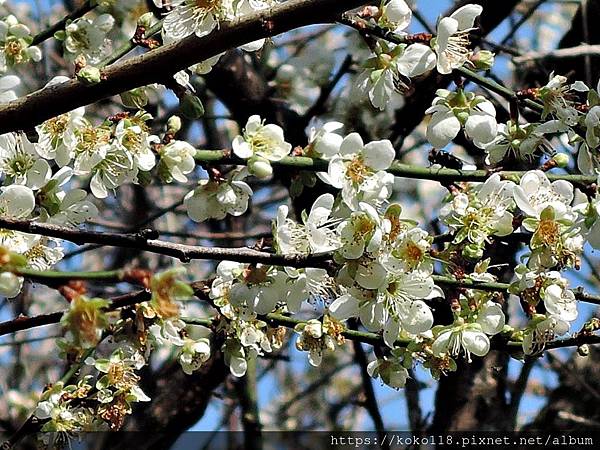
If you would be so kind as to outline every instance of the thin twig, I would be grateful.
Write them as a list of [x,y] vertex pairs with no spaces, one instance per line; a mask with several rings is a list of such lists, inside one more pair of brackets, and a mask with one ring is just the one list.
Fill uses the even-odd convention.
[[33,37],[31,44],[35,46],[52,37],[56,32],[64,29],[67,24],[67,22],[76,20],[95,8],[98,4],[97,2],[90,0],[86,0],[81,6],[48,28],[42,31]]

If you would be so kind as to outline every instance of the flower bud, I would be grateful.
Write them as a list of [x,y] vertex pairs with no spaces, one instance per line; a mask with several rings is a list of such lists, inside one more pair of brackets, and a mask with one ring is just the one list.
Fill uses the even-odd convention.
[[469,111],[461,110],[455,111],[455,113],[456,117],[463,126],[464,126],[469,118]]
[[558,153],[552,157],[552,159],[556,164],[557,167],[564,168],[568,166],[570,159],[568,155],[564,153]]
[[253,157],[248,160],[248,165],[247,165],[249,173],[255,176],[260,179],[265,179],[271,176],[273,171],[269,161],[267,159],[259,157]]
[[86,66],[82,68],[77,72],[77,79],[83,83],[91,85],[95,84],[100,83],[101,79],[101,73],[99,69],[93,66]]
[[186,93],[180,100],[180,110],[183,116],[189,119],[197,119],[203,116],[205,111],[203,105],[201,101],[197,96],[192,94]]
[[494,63],[495,56],[493,52],[486,50],[481,50],[471,56],[470,60],[473,64],[477,70],[490,70]]
[[175,115],[169,118],[167,122],[167,130],[173,133],[177,133],[180,130],[182,126],[182,122],[180,117]]
[[464,257],[471,260],[478,260],[482,258],[483,254],[483,248],[475,244],[468,244],[463,248],[462,253],[463,257]]
[[151,12],[147,12],[139,17],[137,23],[138,26],[146,28],[146,29],[151,27],[154,20],[154,14]]
[[148,97],[146,91],[144,87],[140,87],[120,94],[121,100],[124,106],[131,108],[141,109],[148,104]]
[[590,350],[589,345],[585,344],[581,345],[577,348],[577,350],[578,354],[583,357],[589,356]]

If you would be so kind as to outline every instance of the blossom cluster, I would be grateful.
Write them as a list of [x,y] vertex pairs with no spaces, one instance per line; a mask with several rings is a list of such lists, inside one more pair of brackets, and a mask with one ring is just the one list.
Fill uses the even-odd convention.
[[[395,196],[401,155],[389,139],[366,139],[359,128],[332,121],[313,121],[304,142],[292,142],[282,127],[255,114],[231,134],[230,149],[222,153],[228,170],[202,163],[201,155],[191,143],[175,138],[182,128],[181,118],[170,115],[163,126],[144,110],[155,87],[142,87],[120,94],[123,105],[136,110],[97,119],[82,107],[42,122],[30,133],[16,132],[0,135],[0,215],[4,218],[77,228],[99,214],[97,206],[127,184],[178,183],[187,189],[182,203],[191,221],[223,220],[248,213],[255,187],[277,178],[277,167],[289,165],[291,198],[303,193],[312,200],[306,210],[298,210],[296,201],[271,211],[272,239],[259,244],[271,256],[297,261],[291,266],[221,260],[202,294],[183,279],[186,271],[181,266],[150,277],[141,284],[152,292],[151,299],[129,308],[126,314],[114,313],[108,300],[81,292],[69,293],[69,307],[60,322],[66,334],[58,345],[68,360],[97,352],[81,361],[90,375],[52,385],[41,397],[34,415],[44,421],[43,430],[72,433],[87,429],[119,429],[134,403],[151,400],[139,386],[141,370],[153,355],[168,348],[187,375],[202,368],[218,350],[235,377],[244,376],[251,360],[282,348],[288,327],[296,332],[296,348],[316,367],[345,343],[349,330],[360,327],[383,342],[367,372],[393,388],[402,388],[415,364],[420,364],[436,378],[457,368],[457,359],[486,356],[494,343],[519,342],[524,354],[537,355],[557,336],[568,335],[578,317],[577,294],[566,273],[579,267],[586,243],[600,250],[600,84],[595,89],[553,73],[546,85],[515,96],[537,102],[540,120],[527,123],[512,110],[511,119],[501,124],[492,101],[456,80],[453,89],[439,89],[426,114],[430,116],[423,128],[425,140],[438,152],[463,135],[484,157],[488,176],[456,177],[480,182],[450,182],[437,218],[443,235],[432,236],[426,223],[419,224]],[[412,12],[404,0],[382,0],[378,7],[368,7],[357,17],[398,39],[371,38],[358,75],[351,75],[353,90],[379,110],[387,109],[396,92],[409,88],[410,81],[433,71],[446,76],[461,68],[488,70],[493,63],[493,53],[475,48],[470,38],[483,7],[470,3],[438,21],[435,36],[409,36]],[[219,25],[274,5],[275,0],[173,0],[162,24],[162,41],[167,44],[194,35],[200,37],[213,33]],[[0,295],[13,298],[22,291],[24,269],[48,271],[63,259],[63,242],[55,238],[4,229],[0,230]],[[100,13],[71,20],[56,37],[63,42],[63,56],[81,72],[86,65],[100,65],[112,50],[111,37],[129,10],[107,0]],[[7,70],[42,58],[28,28],[11,15],[0,22],[0,103],[14,100],[21,80]],[[307,112],[307,98],[319,91],[288,61],[272,74],[271,86],[289,101],[293,110]],[[204,110],[189,76],[207,74],[221,54],[174,75],[181,110],[194,119]],[[183,301],[196,294],[219,314],[201,322],[208,332],[199,334],[193,321],[182,315]],[[519,265],[507,268],[497,250],[519,241]],[[599,177],[596,186],[570,182],[556,168]],[[508,303],[520,303],[526,323],[507,322]],[[306,172],[293,166],[295,156],[312,160],[319,169]],[[500,172],[505,165],[520,163],[528,170]],[[556,135],[573,148],[556,152]],[[57,76],[46,85],[47,90],[70,79]],[[241,47],[249,52],[262,48],[263,40]],[[145,14],[135,23],[143,28],[152,22]],[[496,288],[500,279],[511,281],[508,288]],[[318,181],[325,189],[317,194],[312,188]]]

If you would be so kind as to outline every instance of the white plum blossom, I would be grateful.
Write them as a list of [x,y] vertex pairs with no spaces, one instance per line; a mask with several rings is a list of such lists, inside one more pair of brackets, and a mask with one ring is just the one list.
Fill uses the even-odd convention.
[[18,185],[9,185],[1,188],[0,199],[0,214],[4,217],[15,219],[20,219],[25,218],[31,214],[35,207],[35,197],[32,189],[26,186]]
[[[35,207],[35,199],[33,191],[28,187],[20,185],[12,185],[1,188],[0,199],[0,216],[10,219],[23,219],[28,217],[33,211]],[[31,242],[31,235],[10,230],[0,230],[0,246],[15,252],[23,254],[30,248]],[[23,278],[17,276],[10,272],[0,272],[0,295],[10,298],[14,297],[20,292],[23,280]]]
[[4,175],[15,184],[25,184],[33,189],[38,189],[45,184],[50,178],[51,174],[51,170],[48,162],[40,157],[36,150],[36,145],[30,142],[24,133],[10,133],[0,136],[0,173]]
[[444,296],[442,292],[436,285],[430,275],[419,271],[404,273],[390,276],[385,287],[379,290],[378,301],[383,303],[386,313],[387,319],[384,331],[384,339],[389,346],[393,346],[393,342],[397,337],[400,329],[414,335],[424,333],[430,330],[434,322],[432,311],[423,300]]
[[211,351],[209,339],[203,338],[196,341],[189,338],[185,338],[184,342],[178,359],[183,370],[186,374],[190,375],[201,367],[203,363],[207,361],[210,357]]
[[452,197],[451,201],[442,207],[440,211],[440,217],[455,235],[453,243],[458,244],[466,240],[478,248],[482,246],[488,241],[490,236],[506,236],[513,232],[513,216],[510,210],[513,203],[513,191],[516,187],[512,181],[502,180],[498,174],[494,174],[484,183],[471,188],[467,193],[459,193]]
[[378,205],[391,195],[393,176],[386,171],[394,160],[395,154],[394,148],[389,140],[374,141],[364,144],[361,136],[357,133],[351,133],[343,139],[338,154],[332,157],[329,164],[327,173],[319,173],[319,177],[327,183],[342,190],[342,198],[348,207],[354,210],[358,209],[360,201]]
[[302,224],[296,222],[288,217],[288,208],[285,204],[279,207],[276,221],[274,225],[274,235],[277,245],[278,252],[282,254],[308,254],[332,251],[339,247],[339,241],[332,227],[337,223],[330,218],[334,203],[334,197],[330,194],[323,194],[316,199],[308,215],[304,215],[304,220]]
[[382,0],[379,10],[380,8],[381,15],[378,21],[378,24],[383,27],[391,29],[396,33],[400,33],[407,28],[410,23],[412,16],[412,11],[404,0]]
[[91,179],[90,186],[93,195],[98,198],[105,198],[109,195],[109,191],[113,191],[124,183],[134,181],[137,171],[133,156],[121,146],[109,146],[106,153],[101,158],[96,158],[91,154],[89,158],[78,160],[84,163],[79,165],[76,159],[75,164],[76,174],[80,175],[87,172],[88,164],[93,164],[89,170],[93,175]]
[[557,283],[546,287],[544,291],[544,303],[548,315],[557,317],[566,322],[571,322],[575,320],[578,315],[576,298],[574,293],[565,287],[566,283],[563,282],[563,285]]
[[249,185],[243,181],[247,173],[244,171],[235,171],[228,174],[226,178],[222,179],[211,179],[201,180],[198,187],[186,195],[184,202],[188,216],[193,220],[197,222],[202,222],[211,218],[221,220],[228,214],[234,216],[242,215],[247,209],[249,199],[253,192]]
[[356,79],[354,85],[356,90],[363,95],[367,94],[373,106],[381,110],[385,109],[395,91],[404,89],[406,85],[403,79],[419,76],[432,69],[435,64],[435,56],[431,49],[425,45],[418,43],[407,46],[403,44],[396,45],[379,42],[375,50],[376,55],[364,62],[364,70]]
[[506,320],[505,315],[500,305],[490,300],[488,300],[480,309],[477,315],[476,323],[480,325],[483,332],[491,336],[495,335],[501,332],[505,326]]
[[[223,22],[266,8],[274,2],[271,0],[175,0],[170,3],[173,8],[166,16],[163,23],[163,36],[166,42],[172,42],[193,34],[199,37],[208,35]],[[249,51],[259,50],[264,44],[264,38],[244,45],[240,48]]]
[[235,17],[234,0],[205,0],[201,1],[193,0],[176,0],[170,3],[174,7],[170,13],[166,15],[163,24],[163,33],[168,40],[178,40],[195,33],[199,37],[205,36],[218,26],[219,22],[233,19]]
[[18,98],[13,89],[20,85],[21,81],[18,76],[12,75],[8,75],[4,76],[0,76],[0,104],[3,103],[9,102]]
[[87,193],[85,190],[76,188],[65,191],[67,185],[73,176],[73,170],[69,167],[63,167],[55,173],[49,181],[40,190],[38,196],[43,212],[41,217],[48,216],[47,222],[59,225],[64,225],[77,226],[91,219],[98,215],[98,209],[93,203],[87,200]]
[[534,355],[544,350],[546,343],[552,340],[557,336],[561,336],[567,333],[570,327],[568,322],[562,320],[558,317],[552,315],[548,316],[536,314],[530,321],[524,332],[522,347],[525,354]]
[[551,74],[548,83],[537,91],[536,97],[542,100],[544,107],[541,117],[543,121],[550,115],[554,116],[566,126],[575,126],[580,116],[580,112],[575,107],[570,94],[570,90],[579,90],[578,83],[571,85],[567,84],[567,78],[563,76]]
[[187,142],[178,140],[173,140],[160,149],[160,162],[165,167],[172,178],[179,182],[184,183],[188,180],[186,176],[192,172],[196,166],[194,156],[196,153],[196,149]]
[[370,376],[374,378],[381,378],[381,381],[390,387],[398,389],[404,387],[409,376],[408,371],[403,365],[401,361],[391,356],[384,356],[383,358],[379,358],[369,363],[367,369]]
[[256,156],[263,158],[270,161],[278,161],[289,154],[292,145],[285,141],[283,130],[280,126],[273,124],[265,124],[263,120],[258,115],[254,115],[249,118],[243,131],[243,135],[239,135],[234,138],[232,145],[233,151],[235,155],[241,158],[246,159]]
[[514,190],[514,200],[521,211],[527,216],[536,219],[540,219],[543,211],[548,208],[552,209],[555,219],[559,220],[574,221],[576,216],[571,206],[574,196],[574,188],[568,181],[562,180],[550,181],[544,172],[536,170],[525,173]]
[[136,170],[138,168],[143,171],[149,171],[155,166],[156,162],[155,154],[152,150],[152,145],[157,143],[161,140],[157,136],[150,134],[147,126],[145,122],[153,118],[149,113],[138,113],[135,117],[123,119],[117,123],[115,131],[115,145],[123,148],[128,153],[132,155]]
[[36,128],[39,137],[38,144],[36,149],[39,155],[50,160],[55,160],[60,167],[64,167],[70,162],[72,153],[77,143],[76,128],[82,124],[81,122],[84,112],[83,107],[48,120]]
[[331,351],[335,350],[335,341],[327,332],[324,325],[320,320],[312,319],[306,323],[296,327],[296,331],[300,334],[296,342],[296,346],[298,350],[308,352],[308,359],[310,364],[316,367],[320,366],[323,356],[324,351],[327,350]]
[[488,160],[490,164],[494,165],[499,163],[509,156],[518,160],[533,161],[539,152],[549,153],[552,150],[550,144],[544,136],[545,133],[550,133],[560,131],[567,131],[556,121],[550,121],[540,125],[534,124],[518,124],[510,121],[506,124],[498,124],[497,135],[493,140],[482,146],[488,154]]
[[427,255],[431,247],[431,240],[427,232],[417,227],[413,227],[397,235],[391,243],[391,251],[383,256],[382,262],[387,271],[394,274],[405,273],[418,269],[425,271],[431,271],[431,262],[427,259]]
[[107,34],[113,28],[115,21],[112,15],[108,14],[100,14],[92,20],[84,17],[77,19],[66,26],[65,31],[64,45],[66,58],[70,61],[74,61],[80,55],[84,57],[87,63],[96,64],[104,56],[108,53],[108,45]]
[[289,277],[288,282],[288,291],[285,299],[288,311],[294,313],[299,311],[303,301],[308,300],[322,300],[326,301],[334,295],[336,285],[325,269],[315,268],[298,269],[286,268],[286,273]]
[[468,4],[459,8],[448,17],[442,18],[437,25],[437,36],[432,41],[431,45],[437,56],[437,69],[440,74],[450,74],[452,70],[463,66],[469,59],[472,54],[471,43],[469,38],[469,34],[474,28],[475,19],[480,15],[483,9],[482,5],[472,4]]
[[343,222],[339,224],[336,232],[339,237],[340,243],[339,254],[344,258],[348,260],[354,260],[359,258],[366,252],[374,252],[378,251],[382,243],[385,223],[382,221],[377,212],[372,206],[366,203],[360,203],[358,210],[352,212],[350,216]]
[[37,62],[41,60],[42,55],[40,49],[36,46],[31,46],[32,38],[30,29],[24,24],[20,23],[14,15],[11,14],[0,20],[0,75],[5,72],[11,67],[31,61]]
[[343,127],[343,123],[332,121],[324,124],[318,128],[314,126],[310,128],[309,139],[309,143],[304,152],[309,156],[317,156],[325,159],[329,159],[339,153],[341,145],[343,141],[343,137],[335,132]]
[[432,105],[425,113],[433,115],[427,127],[427,140],[436,148],[442,148],[449,144],[451,140],[455,138],[461,129],[464,128],[465,133],[477,147],[483,148],[497,137],[497,129],[496,112],[492,103],[483,97],[461,89],[455,92],[439,89]]
[[111,130],[104,126],[96,127],[86,119],[83,119],[75,131],[77,141],[71,153],[65,160],[67,165],[74,158],[73,168],[76,175],[88,175],[94,167],[104,159],[107,153],[111,148]]
[[470,363],[471,361],[471,354],[481,357],[485,356],[490,350],[490,341],[487,335],[483,331],[481,325],[474,323],[465,323],[461,318],[457,323],[443,328],[439,331],[433,343],[432,348],[433,354],[438,357],[448,353],[451,356],[460,356],[461,352]]

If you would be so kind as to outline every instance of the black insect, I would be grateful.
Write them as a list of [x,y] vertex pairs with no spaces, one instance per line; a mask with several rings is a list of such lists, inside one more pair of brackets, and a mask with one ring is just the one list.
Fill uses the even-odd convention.
[[466,162],[448,152],[447,152],[433,148],[429,153],[428,159],[431,164],[438,164],[443,167],[458,170],[462,169]]

